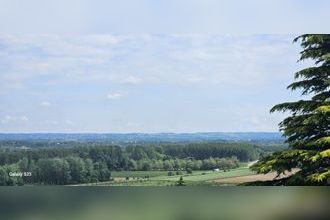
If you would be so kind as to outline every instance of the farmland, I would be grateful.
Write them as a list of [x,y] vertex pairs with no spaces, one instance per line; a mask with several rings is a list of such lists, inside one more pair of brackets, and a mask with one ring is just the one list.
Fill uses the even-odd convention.
[[[242,184],[251,182],[260,181],[268,181],[272,180],[277,177],[276,172],[272,172],[267,174],[256,174],[251,171],[248,166],[242,165],[241,167],[224,172],[225,171],[197,171],[190,174],[168,176],[168,172],[164,171],[129,171],[113,172],[112,176],[114,177],[112,181],[101,182],[97,183],[89,184],[81,184],[83,185],[92,186],[90,185],[105,186],[175,186],[180,177],[182,176],[186,186],[230,186]],[[284,175],[279,176],[279,178],[287,177],[299,171],[298,169],[294,169],[290,172],[288,172]]]
[[91,184],[84,184],[87,185],[110,186],[174,186],[182,175],[185,185],[190,186],[219,185],[216,181],[221,179],[225,179],[234,177],[249,176],[253,174],[247,166],[241,167],[224,172],[225,171],[196,171],[191,174],[187,174],[179,175],[168,176],[168,172],[164,171],[130,171],[112,172],[113,181],[109,181]]

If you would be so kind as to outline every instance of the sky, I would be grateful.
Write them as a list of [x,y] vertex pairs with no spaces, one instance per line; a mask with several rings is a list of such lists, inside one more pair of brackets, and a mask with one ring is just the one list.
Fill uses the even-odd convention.
[[26,1],[18,0],[0,0],[0,33],[36,33],[43,34],[47,33],[60,34],[66,33],[75,34],[116,34],[147,33],[178,34],[197,33],[218,34],[222,33],[229,34],[266,34],[295,34],[308,32],[313,33],[329,33],[329,27],[328,22],[330,18],[329,12],[330,0],[209,0],[30,0]]
[[[306,31],[322,31],[325,27],[322,21],[329,21],[328,1],[317,1],[313,5],[309,1],[281,0],[266,4],[261,1],[254,0],[248,4],[243,1],[200,1],[196,0],[160,1],[141,0],[137,1],[74,1],[45,1],[33,0],[26,2],[15,0],[8,1],[0,0],[0,132],[173,132],[246,131],[278,131],[278,124],[286,115],[278,113],[269,114],[270,107],[280,102],[301,99],[298,92],[293,93],[285,89],[293,80],[293,73],[309,64],[298,62],[300,45],[291,43],[295,36]],[[305,17],[306,12],[321,22],[313,22]],[[304,27],[296,22],[305,18]],[[316,13],[310,13],[317,5],[318,9]]]

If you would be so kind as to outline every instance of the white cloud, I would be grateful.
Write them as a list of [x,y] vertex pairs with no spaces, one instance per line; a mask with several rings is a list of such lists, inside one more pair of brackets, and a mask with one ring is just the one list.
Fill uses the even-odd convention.
[[51,105],[51,103],[47,101],[44,101],[40,103],[40,106],[45,107],[50,107]]
[[123,80],[123,83],[130,84],[138,84],[142,82],[143,81],[139,78],[131,75],[129,76]]
[[46,120],[44,123],[44,124],[49,125],[58,125],[59,124],[58,121],[52,120]]
[[119,36],[117,36],[106,34],[102,34],[104,35],[90,35],[84,38],[85,41],[92,44],[95,44],[103,46],[116,44],[120,43],[123,39]]
[[[284,60],[295,52],[291,42],[292,37],[285,36],[270,36],[265,38],[253,36],[184,35],[168,36],[152,36],[152,40],[148,40],[138,35],[91,35],[81,36],[37,35],[35,36],[5,36],[0,39],[6,46],[0,53],[4,68],[0,77],[0,87],[8,87],[8,85],[25,85],[28,80],[39,80],[48,77],[52,79],[47,82],[56,81],[70,83],[95,81],[96,82],[108,82],[118,84],[138,84],[142,82],[153,83],[157,82],[175,84],[229,84],[254,86],[264,83],[263,79],[268,76],[277,74],[278,67],[269,68],[268,64],[270,60]],[[285,65],[283,61],[276,66]],[[293,63],[297,57],[295,53]],[[130,75],[133,71],[135,75]],[[189,72],[189,76],[184,75]]]
[[20,116],[16,116],[6,115],[1,121],[2,124],[14,123],[18,122],[19,123],[24,123],[29,121],[29,118],[28,117],[24,115]]
[[23,116],[19,117],[19,120],[24,121],[24,122],[29,121],[29,118],[26,116]]
[[66,122],[64,123],[70,126],[74,126],[76,124],[72,121],[67,119],[68,120],[63,121]]
[[122,94],[118,92],[112,92],[114,93],[109,93],[107,96],[108,99],[113,100],[121,99],[122,98]]

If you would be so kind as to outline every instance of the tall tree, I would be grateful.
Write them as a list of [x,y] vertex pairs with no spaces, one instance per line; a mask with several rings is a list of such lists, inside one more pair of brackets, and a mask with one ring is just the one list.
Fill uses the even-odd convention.
[[288,102],[276,105],[271,110],[271,112],[278,111],[284,112],[287,111],[292,114],[279,124],[281,130],[286,138],[289,148],[286,150],[278,152],[264,158],[251,168],[259,173],[267,173],[271,171],[276,171],[280,174],[290,171],[294,168],[299,168],[298,172],[290,177],[279,181],[273,181],[272,184],[297,185],[330,185],[330,77],[330,35],[310,34],[306,34],[296,38],[294,42],[300,41],[302,49],[299,61],[310,59],[315,62],[313,66],[295,73],[295,81],[287,88],[293,90],[300,89],[302,95],[307,95],[307,99],[294,102]]

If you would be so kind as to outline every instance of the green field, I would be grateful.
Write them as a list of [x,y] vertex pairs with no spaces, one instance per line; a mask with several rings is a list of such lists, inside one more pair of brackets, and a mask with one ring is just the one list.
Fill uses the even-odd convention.
[[146,176],[152,177],[161,176],[167,175],[168,171],[114,171],[110,173],[113,178],[120,177],[124,177],[122,178],[128,177],[132,178],[134,177],[139,178],[137,177],[142,178]]
[[[212,180],[234,177],[249,175],[253,174],[251,170],[247,167],[241,167],[226,172],[222,171],[217,172],[211,171],[195,171],[191,174],[176,175],[172,176],[168,176],[168,171],[118,171],[112,172],[113,181],[104,182],[93,184],[91,185],[114,186],[171,186],[175,185],[181,175],[187,186],[209,185],[213,185]],[[144,176],[149,176],[149,178],[145,179]],[[126,180],[126,177],[129,177],[129,180]]]
[[[223,171],[216,172],[210,171],[198,171],[194,172],[191,174],[182,175],[185,181],[193,182],[197,182],[213,180],[216,179],[234,177],[238,176],[249,175],[253,173],[246,167],[240,167],[242,168],[233,169],[230,171],[225,172]],[[178,180],[178,176],[158,176],[151,179],[155,180],[174,181],[174,182]]]

